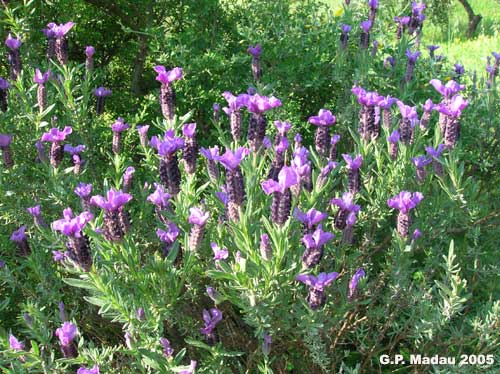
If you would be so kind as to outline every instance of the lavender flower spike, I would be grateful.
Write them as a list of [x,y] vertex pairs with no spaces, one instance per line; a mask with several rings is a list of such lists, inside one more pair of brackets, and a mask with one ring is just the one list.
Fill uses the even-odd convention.
[[425,180],[426,175],[425,166],[427,166],[432,160],[424,155],[420,155],[422,156],[415,157],[411,159],[413,163],[416,168],[416,177],[417,183],[422,184]]
[[99,207],[104,210],[104,235],[107,240],[114,241],[120,241],[128,231],[130,226],[128,214],[124,209],[124,205],[128,203],[132,198],[132,196],[119,190],[112,189],[107,192],[106,198],[100,195],[93,196],[90,200],[90,203]]
[[302,212],[299,208],[295,208],[293,215],[296,219],[302,223],[307,233],[313,233],[319,223],[329,216],[328,215],[317,210],[313,208],[310,209],[306,212]]
[[12,138],[12,136],[8,134],[0,134],[0,149],[2,152],[3,162],[6,168],[10,168],[13,167],[14,163],[10,146]]
[[74,147],[70,144],[65,144],[64,147],[64,152],[68,153],[72,156],[74,167],[74,174],[80,174],[82,166],[83,166],[84,162],[81,158],[81,153],[85,151],[87,146],[83,145],[78,145]]
[[117,122],[113,123],[111,127],[113,132],[112,149],[113,153],[117,156],[120,152],[121,138],[121,133],[125,131],[130,127],[129,124],[125,123],[123,118],[122,117],[118,117]]
[[91,212],[90,200],[90,196],[92,192],[92,184],[79,183],[73,192],[80,197],[81,204],[84,211]]
[[207,149],[203,148],[200,148],[200,153],[206,158],[207,162],[207,172],[210,179],[214,182],[218,180],[220,175],[218,167],[216,163],[219,156],[219,146],[215,146]]
[[184,163],[187,174],[193,175],[196,170],[196,163],[198,152],[198,146],[195,135],[196,133],[196,123],[188,123],[183,126],[183,133],[185,137],[185,145],[182,151],[182,156]]
[[441,176],[443,175],[443,165],[439,159],[445,147],[445,145],[440,143],[436,149],[430,146],[426,146],[425,148],[426,152],[428,155],[432,160],[432,164],[434,171],[436,175]]
[[65,65],[68,59],[68,43],[66,38],[66,34],[70,31],[74,24],[73,22],[66,22],[68,23],[53,26],[52,29],[54,33],[55,39],[55,53],[58,60],[60,64]]
[[31,252],[27,239],[27,235],[25,234],[26,228],[27,227],[23,225],[17,230],[13,232],[10,238],[11,241],[15,242],[18,247],[19,251],[19,254],[24,257],[28,256]]
[[148,142],[148,138],[147,134],[150,126],[148,125],[143,125],[141,126],[137,126],[137,130],[139,134],[139,137],[141,146],[145,148],[146,147]]
[[173,356],[174,351],[171,347],[170,341],[166,338],[162,337],[161,339],[160,337],[160,344],[162,345],[163,349],[163,355],[168,358],[172,358]]
[[87,72],[89,72],[93,70],[94,66],[94,61],[93,57],[95,53],[95,48],[92,46],[86,46],[85,51],[86,59],[85,64],[85,68]]
[[418,115],[415,107],[411,107],[406,105],[402,102],[398,100],[397,104],[400,110],[402,117],[401,121],[399,125],[399,130],[401,142],[404,144],[411,144],[413,140],[414,134],[414,128],[418,121]]
[[235,142],[239,141],[241,136],[241,132],[242,118],[240,110],[246,103],[248,99],[248,94],[241,94],[237,96],[234,95],[230,92],[226,91],[221,94],[228,101],[228,107],[224,107],[223,111],[229,116],[230,122],[231,133]]
[[214,331],[216,326],[222,319],[222,313],[219,309],[215,308],[211,308],[210,310],[203,310],[203,319],[205,323],[204,327],[200,329],[201,333],[206,336],[207,341],[209,345],[213,345],[217,342],[217,338]]
[[417,51],[413,53],[409,49],[406,51],[406,55],[408,58],[408,62],[406,72],[404,78],[404,82],[407,83],[413,78],[413,73],[416,61],[421,54],[419,51]]
[[10,85],[8,81],[0,77],[0,110],[2,110],[2,112],[6,112],[8,108],[7,95],[8,97],[8,88]]
[[272,221],[280,225],[284,224],[290,215],[291,203],[291,194],[290,187],[299,183],[299,178],[294,168],[284,166],[278,174],[278,182],[272,179],[262,182],[262,187],[265,193],[269,194],[273,193],[273,198],[271,208],[271,217]]
[[11,69],[11,79],[15,81],[19,76],[21,72],[22,68],[20,53],[19,49],[22,43],[20,39],[13,38],[10,33],[9,33],[7,38],[5,42],[6,45],[9,49],[8,56],[8,61],[10,65]]
[[315,146],[317,151],[320,155],[325,156],[329,154],[330,142],[329,126],[331,126],[336,123],[336,118],[330,111],[322,108],[319,112],[318,116],[313,116],[308,119],[308,122],[312,124],[317,126],[315,137]]
[[[156,229],[156,234],[160,240],[163,244],[162,253],[163,257],[167,257],[170,252],[173,248],[173,246],[178,237],[180,233],[179,229],[175,223],[171,222],[167,224],[168,232],[161,229]],[[183,254],[179,253],[179,257]]]
[[360,26],[362,30],[361,37],[361,48],[366,49],[368,48],[370,41],[370,30],[373,24],[371,20],[368,20],[361,22]]
[[357,155],[353,160],[349,154],[342,154],[342,158],[343,157],[347,165],[346,166],[348,170],[348,189],[350,193],[355,194],[360,191],[361,183],[360,175],[359,170],[362,164],[363,160],[361,155]]
[[132,184],[133,180],[133,176],[135,172],[135,168],[131,166],[128,166],[123,175],[122,181],[123,191],[128,193],[130,191]]
[[150,144],[153,148],[157,149],[160,156],[161,156],[159,170],[161,182],[169,191],[172,195],[177,195],[180,191],[181,176],[178,163],[178,159],[176,153],[178,150],[183,148],[185,143],[183,138],[175,137],[173,130],[169,130],[165,133],[163,141],[154,135],[151,139]]
[[251,65],[253,77],[254,77],[255,81],[259,81],[261,79],[262,73],[261,67],[260,64],[260,56],[262,52],[262,49],[259,43],[255,47],[251,46],[247,49],[248,53],[252,56],[252,63]]
[[46,89],[45,84],[49,79],[52,71],[48,70],[42,74],[38,67],[35,71],[34,82],[38,83],[37,92],[37,100],[39,108],[40,114],[44,111],[47,105],[47,93]]
[[101,115],[104,111],[105,98],[111,95],[112,91],[104,87],[99,87],[94,90],[94,96],[96,96],[96,113],[97,115]]
[[348,25],[344,24],[342,24],[341,27],[341,37],[340,35],[341,47],[342,49],[346,49],[347,47],[349,36],[349,32],[351,31],[352,27]]
[[56,330],[55,334],[59,339],[61,350],[63,354],[64,358],[76,358],[78,355],[77,347],[74,341],[76,335],[77,329],[75,325],[69,322],[64,322],[62,326]]
[[68,135],[72,133],[72,127],[66,126],[62,131],[56,128],[52,128],[49,132],[43,134],[40,141],[48,142],[52,142],[50,153],[50,162],[53,167],[56,168],[61,164],[64,154],[64,149],[62,143]]
[[399,145],[398,145],[400,138],[399,132],[398,130],[394,130],[388,138],[387,136],[387,140],[389,143],[389,155],[391,159],[391,160],[395,161],[397,159],[399,150]]
[[190,232],[189,241],[189,249],[194,252],[197,252],[201,245],[205,229],[205,225],[209,218],[209,212],[205,213],[199,208],[190,208],[190,215],[188,220],[191,225],[193,225]]
[[420,129],[424,132],[427,128],[429,121],[430,120],[432,111],[435,107],[431,99],[427,99],[425,103],[422,105],[423,113],[420,120]]
[[261,147],[266,131],[267,121],[264,114],[265,112],[282,105],[281,101],[273,96],[268,97],[257,94],[247,96],[245,105],[251,114],[249,124],[247,137],[252,151],[257,152]]
[[156,80],[162,83],[160,91],[160,102],[162,113],[165,119],[170,120],[174,119],[175,109],[175,92],[172,83],[177,80],[182,79],[183,75],[183,71],[181,67],[177,67],[171,70],[167,71],[165,67],[160,65],[154,67],[155,72],[158,73]]
[[302,242],[307,250],[303,253],[302,262],[304,268],[309,269],[319,264],[323,256],[324,249],[324,245],[335,237],[333,233],[323,231],[320,224],[317,229],[311,234],[307,234],[302,237]]
[[408,237],[408,230],[411,223],[410,210],[415,208],[423,199],[424,197],[420,192],[416,192],[413,194],[407,191],[402,191],[397,195],[387,200],[387,205],[391,208],[399,210],[397,221],[397,230],[400,236],[404,238]]
[[260,253],[262,258],[266,261],[270,261],[272,258],[272,248],[269,240],[269,236],[266,234],[262,234],[260,238]]
[[363,268],[359,268],[355,273],[351,279],[349,283],[348,295],[348,299],[353,299],[356,293],[358,284],[361,278],[365,277],[367,275],[366,274]]
[[33,216],[35,223],[36,226],[43,228],[48,228],[47,224],[41,215],[41,209],[40,205],[35,205],[37,206],[30,207],[26,209],[27,212]]
[[338,277],[339,273],[335,272],[330,273],[321,273],[317,276],[302,274],[297,276],[296,280],[305,284],[309,287],[309,293],[307,299],[308,303],[312,310],[316,310],[323,305],[326,301],[325,288],[328,286]]
[[84,367],[80,367],[77,372],[77,374],[100,374],[99,370],[99,366],[97,365],[95,365],[90,369]]

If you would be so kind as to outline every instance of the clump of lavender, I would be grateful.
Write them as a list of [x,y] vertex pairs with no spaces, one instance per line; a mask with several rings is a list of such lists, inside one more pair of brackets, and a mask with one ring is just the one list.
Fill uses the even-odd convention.
[[14,164],[14,163],[10,146],[12,138],[13,137],[9,134],[0,134],[0,149],[2,152],[3,162],[6,168],[11,168]]
[[404,78],[404,82],[407,83],[411,81],[413,77],[413,73],[416,62],[418,58],[421,54],[419,50],[413,53],[409,49],[406,51],[406,55],[408,59],[408,61],[406,71]]
[[173,86],[173,81],[180,80],[183,76],[183,72],[182,68],[178,67],[167,71],[165,67],[160,65],[154,67],[155,72],[158,73],[156,80],[161,82],[160,95],[160,102],[162,113],[165,119],[169,120],[173,120],[175,112],[175,92]]
[[349,34],[349,33],[352,29],[351,25],[343,24],[341,26],[341,36],[340,34],[341,47],[342,49],[346,49],[348,44]]
[[421,184],[425,181],[426,173],[425,167],[429,164],[430,164],[432,160],[424,155],[422,155],[417,157],[411,158],[412,162],[416,168],[416,179],[417,183]]
[[130,191],[133,181],[133,176],[135,172],[135,168],[131,166],[128,166],[123,175],[122,182],[122,189],[123,191],[128,193]]
[[424,198],[423,194],[419,192],[412,193],[407,191],[402,191],[397,195],[387,200],[387,205],[391,208],[396,209],[399,211],[397,219],[397,230],[399,234],[402,238],[407,238],[408,234],[409,227],[411,223],[410,211],[416,207]]
[[19,254],[24,257],[30,255],[31,251],[27,239],[27,235],[25,234],[26,228],[25,224],[17,230],[13,232],[10,238],[11,241],[15,242],[19,250]]
[[330,145],[330,139],[329,127],[335,124],[336,118],[330,111],[325,109],[321,109],[317,116],[309,117],[308,122],[318,127],[315,134],[315,146],[316,150],[321,156],[325,156],[329,155]]
[[337,158],[337,144],[340,140],[340,135],[336,134],[335,134],[331,137],[330,141],[330,145],[329,160],[332,161],[336,160]]
[[147,146],[148,140],[147,134],[150,126],[148,125],[143,125],[141,126],[137,126],[137,129],[139,136],[141,146],[145,148]]
[[436,91],[442,95],[442,100],[439,105],[435,105],[433,109],[440,112],[439,121],[441,132],[444,138],[446,135],[446,130],[448,123],[448,116],[443,112],[438,110],[441,107],[445,107],[450,105],[452,97],[460,91],[465,90],[465,85],[462,85],[453,80],[451,80],[444,84],[438,79],[433,79],[429,82],[436,90]]
[[78,355],[77,347],[74,341],[76,334],[77,330],[76,325],[66,321],[60,328],[56,329],[55,335],[59,338],[60,345],[64,358],[76,358]]
[[399,125],[399,129],[400,139],[403,144],[409,144],[413,142],[414,134],[414,130],[415,126],[418,121],[418,115],[415,107],[411,107],[406,105],[398,99],[397,104],[399,108],[402,118]]
[[395,22],[398,26],[396,35],[398,40],[400,40],[402,37],[406,29],[410,22],[410,17],[408,16],[403,16],[401,17],[394,17],[394,20]]
[[423,113],[420,120],[420,128],[423,132],[427,129],[429,121],[431,117],[432,109],[433,111],[435,107],[431,99],[427,99],[425,103],[422,105]]
[[155,187],[155,191],[147,197],[147,201],[149,201],[155,205],[155,211],[157,216],[163,223],[168,224],[168,220],[161,213],[168,210],[170,206],[170,200],[171,196],[168,192],[167,194],[161,184],[154,183]]
[[372,21],[368,20],[367,20],[360,23],[360,27],[362,31],[360,39],[361,47],[361,48],[366,49],[368,48],[370,41],[370,30],[372,27]]
[[354,195],[360,191],[361,183],[360,175],[359,170],[362,164],[363,160],[361,155],[357,155],[354,159],[348,154],[342,154],[342,156],[346,162],[346,166],[348,170],[348,191]]
[[389,155],[391,159],[391,160],[395,161],[397,159],[399,150],[399,145],[400,137],[399,132],[398,130],[394,130],[388,138],[387,136],[387,140],[389,143]]
[[90,201],[92,190],[92,184],[79,183],[77,187],[76,187],[74,191],[76,195],[80,197],[80,201],[82,206],[83,211],[91,212],[92,208],[91,209]]
[[265,137],[267,121],[264,114],[265,112],[282,105],[281,101],[273,96],[268,97],[257,94],[247,96],[246,104],[245,104],[250,114],[251,112],[248,129],[248,140],[250,145],[250,149],[254,152],[256,152],[261,148],[264,137]]
[[214,146],[214,147],[206,149],[202,147],[199,152],[206,158],[207,162],[207,172],[210,179],[214,182],[218,180],[220,175],[218,167],[216,163],[219,156],[219,146]]
[[55,54],[60,64],[65,65],[68,60],[68,44],[67,40],[66,35],[71,29],[75,24],[72,22],[68,22],[64,24],[55,25],[57,24],[52,24],[52,29],[54,33],[55,39]]
[[356,86],[350,91],[357,96],[358,103],[362,105],[359,115],[359,121],[358,132],[363,140],[376,139],[380,133],[380,111],[379,104],[385,99],[376,92],[368,92],[360,87]]
[[222,95],[226,100],[228,102],[228,106],[223,108],[223,111],[229,116],[231,133],[235,142],[239,142],[241,135],[242,115],[240,111],[241,108],[246,105],[246,102],[248,98],[248,94],[239,94],[237,97],[230,92],[226,91]]
[[37,68],[36,70],[35,68],[34,82],[38,84],[37,93],[37,100],[40,112],[41,113],[44,111],[47,105],[47,93],[46,89],[45,84],[49,79],[52,71],[48,70],[44,74]]
[[71,253],[70,257],[78,263],[84,271],[89,271],[92,265],[92,260],[90,250],[89,238],[82,233],[83,229],[89,221],[93,219],[93,214],[87,211],[82,212],[80,215],[74,217],[71,208],[66,208],[63,212],[63,218],[52,223],[52,228],[55,230],[60,232],[67,237],[68,241],[67,246]]
[[331,284],[339,275],[336,271],[331,273],[320,273],[318,276],[302,274],[297,276],[296,280],[303,283],[309,287],[309,293],[307,297],[307,300],[311,309],[316,310],[325,304],[326,300],[325,288]]
[[125,123],[123,118],[122,117],[118,117],[117,122],[113,123],[111,127],[113,132],[112,146],[112,150],[115,155],[117,155],[120,153],[121,143],[121,133],[125,131],[130,127],[129,124]]
[[359,268],[355,273],[351,279],[348,286],[348,299],[350,300],[354,299],[357,293],[357,289],[359,281],[366,276],[366,274],[363,268]]
[[317,229],[312,233],[305,234],[302,238],[302,242],[306,249],[303,255],[302,260],[303,268],[310,269],[319,264],[323,256],[324,250],[324,245],[335,237],[333,233],[323,231],[320,224]]
[[313,208],[309,209],[306,213],[297,208],[295,208],[293,215],[294,217],[303,224],[304,232],[307,234],[312,234],[316,229],[319,223],[328,217],[328,215],[317,210]]
[[214,345],[217,341],[217,337],[214,331],[216,326],[222,319],[222,313],[219,309],[215,308],[211,308],[210,310],[203,310],[203,319],[205,323],[204,327],[200,329],[201,333],[206,336],[207,341],[209,345]]
[[85,51],[86,59],[85,64],[85,68],[87,72],[87,73],[93,70],[94,68],[94,61],[93,57],[95,53],[95,48],[92,46],[86,46]]
[[228,215],[231,221],[235,222],[239,220],[239,211],[242,206],[245,199],[245,194],[244,181],[240,166],[239,166],[244,157],[249,153],[248,148],[241,147],[232,152],[230,149],[226,148],[224,155],[218,157],[218,161],[226,168],[226,185],[228,197]]
[[444,143],[446,147],[450,149],[454,148],[459,136],[460,126],[460,119],[462,112],[468,105],[468,101],[459,95],[454,95],[450,100],[448,104],[440,103],[436,108],[440,113],[446,115],[446,124],[444,134]]
[[39,205],[35,205],[37,206],[30,207],[26,209],[27,212],[32,215],[34,219],[35,225],[41,228],[48,228],[48,226],[41,214],[41,206]]
[[262,72],[260,62],[260,56],[262,52],[262,48],[260,44],[258,44],[254,46],[248,46],[250,47],[246,50],[252,57],[251,69],[252,71],[253,77],[256,81],[260,81],[260,80],[262,76]]
[[341,230],[345,230],[349,222],[353,226],[355,219],[357,213],[361,210],[360,206],[354,203],[354,195],[346,191],[342,196],[342,198],[335,198],[330,200],[330,204],[335,205],[339,208],[338,209],[334,218],[334,222],[335,228]]
[[11,79],[16,81],[21,72],[22,68],[22,64],[20,54],[20,47],[22,43],[20,39],[15,38],[9,33],[7,38],[5,42],[6,46],[9,48],[8,59],[9,64],[11,69],[10,74],[11,72]]
[[106,198],[100,195],[93,196],[90,200],[91,205],[95,205],[104,210],[104,235],[107,240],[112,241],[120,241],[129,230],[130,224],[128,215],[123,206],[132,199],[132,196],[119,190],[112,189],[107,192]]
[[201,245],[205,229],[206,223],[210,217],[208,212],[204,212],[199,208],[193,207],[195,208],[190,208],[190,215],[187,221],[192,225],[189,238],[189,247],[190,251],[197,252]]
[[371,22],[374,22],[377,10],[379,6],[379,1],[377,0],[368,0],[368,4],[370,9],[369,16],[370,17],[368,17]]
[[95,97],[96,95],[96,113],[97,115],[101,115],[104,111],[105,98],[111,95],[112,91],[104,87],[99,87],[93,91]]
[[182,151],[182,156],[185,166],[186,172],[191,175],[195,174],[196,168],[196,163],[198,152],[198,145],[196,141],[196,123],[190,123],[183,126],[183,134],[185,138],[185,143],[184,147]]
[[167,226],[167,231],[160,229],[156,229],[156,234],[160,240],[163,244],[162,253],[163,257],[167,257],[171,250],[180,233],[179,228],[173,222],[169,222]]
[[309,153],[305,147],[299,147],[294,153],[294,157],[291,163],[291,165],[295,170],[299,179],[299,183],[291,187],[292,192],[294,196],[298,196],[300,192],[301,187],[303,187],[308,191],[312,191],[312,178],[311,174],[312,172],[311,163],[308,159],[308,155]]
[[162,183],[168,190],[170,194],[177,195],[180,191],[181,174],[180,173],[176,152],[184,147],[184,139],[174,136],[174,130],[169,130],[165,133],[163,141],[159,138],[155,136],[151,137],[150,145],[157,150],[161,158],[159,167],[160,179]]
[[270,261],[272,258],[272,248],[271,244],[269,240],[269,236],[266,234],[262,234],[260,238],[260,253],[262,258],[266,261]]
[[438,45],[428,45],[427,48],[429,52],[429,55],[430,59],[434,60],[435,58],[435,51],[441,47]]
[[45,35],[47,38],[47,46],[46,55],[48,60],[53,60],[56,58],[55,35],[54,26],[57,26],[52,22],[48,24],[46,29],[42,29],[42,31]]
[[65,144],[64,147],[64,152],[69,153],[72,157],[73,162],[74,166],[74,174],[80,174],[82,166],[84,165],[84,161],[81,158],[81,153],[85,151],[87,146],[83,145],[78,145],[74,147],[70,144]]
[[397,99],[390,96],[387,96],[378,102],[378,106],[382,109],[382,122],[385,129],[390,129],[392,126],[392,116],[390,108],[397,102]]
[[439,159],[445,147],[445,145],[440,143],[436,149],[430,146],[426,146],[425,149],[427,154],[432,161],[433,171],[434,169],[435,174],[439,176],[443,176],[443,165]]
[[64,153],[62,142],[65,140],[68,135],[72,133],[72,129],[70,126],[66,126],[62,131],[57,128],[53,128],[49,130],[49,132],[43,134],[40,141],[48,142],[52,143],[50,151],[50,162],[53,167],[56,168],[59,166],[63,159]]
[[0,109],[4,112],[6,112],[8,108],[7,96],[10,85],[8,81],[0,77]]
[[292,197],[290,187],[298,183],[299,179],[296,172],[293,167],[288,167],[284,166],[278,174],[278,181],[271,179],[262,182],[262,188],[267,195],[272,193],[273,197],[271,207],[271,220],[279,225],[283,225],[287,220],[290,214],[291,206],[291,199]]

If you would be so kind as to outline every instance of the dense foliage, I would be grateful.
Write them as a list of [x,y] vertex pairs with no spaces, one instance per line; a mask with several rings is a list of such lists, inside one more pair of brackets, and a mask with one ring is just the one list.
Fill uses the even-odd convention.
[[[419,42],[426,25],[419,4],[354,1],[337,12],[316,1],[200,1],[55,1],[3,1],[2,30],[8,56],[2,62],[0,88],[0,285],[0,368],[6,373],[222,373],[245,372],[280,373],[429,371],[467,373],[477,369],[493,373],[499,370],[500,310],[497,257],[500,217],[500,104],[497,84],[500,55],[485,51],[492,59],[484,73],[470,74]],[[462,354],[493,355],[495,363],[470,366],[380,366],[379,355],[402,354],[407,360],[412,353],[457,357]],[[411,21],[398,38],[394,18],[413,14]],[[49,31],[54,31],[54,52],[47,48]],[[239,136],[234,113],[241,115]],[[375,22],[359,27],[370,16]]]

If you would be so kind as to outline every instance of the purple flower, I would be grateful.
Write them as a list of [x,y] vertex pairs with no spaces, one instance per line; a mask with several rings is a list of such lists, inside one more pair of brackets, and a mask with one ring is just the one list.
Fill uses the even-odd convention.
[[92,46],[86,46],[85,51],[86,57],[88,58],[92,58],[95,53],[95,48]]
[[11,143],[12,136],[9,134],[0,134],[0,147],[6,147],[10,145]]
[[205,323],[205,327],[201,329],[200,330],[202,334],[207,335],[211,334],[215,328],[217,323],[221,321],[222,319],[222,312],[216,308],[212,308],[208,311],[209,310],[203,310],[203,319]]
[[63,252],[59,251],[55,250],[57,251],[52,251],[53,257],[53,261],[56,262],[61,262],[65,260],[68,256],[68,252]]
[[40,205],[35,205],[37,206],[27,208],[26,211],[32,215],[34,217],[39,217],[41,214],[41,209]]
[[245,104],[249,112],[256,114],[261,114],[276,107],[278,107],[282,105],[281,101],[273,96],[269,97],[257,94],[253,94],[255,95],[248,96],[247,100]]
[[332,233],[323,231],[321,225],[311,234],[307,234],[302,237],[302,241],[307,249],[316,249],[320,248],[325,245],[329,241],[331,240],[336,236]]
[[193,360],[191,360],[191,362],[188,368],[184,370],[179,371],[178,374],[193,374],[195,370],[197,365],[197,361]]
[[346,193],[343,193],[342,198],[335,198],[330,200],[330,204],[338,206],[341,210],[343,210],[351,212],[359,212],[361,209],[360,205],[355,204],[354,201],[354,195],[348,192],[344,192]]
[[148,130],[150,126],[148,125],[144,125],[142,126],[137,126],[137,130],[140,136],[146,137],[147,135]]
[[94,365],[91,369],[88,369],[84,367],[80,367],[77,372],[77,374],[99,374],[99,367],[98,365]]
[[430,52],[432,54],[438,49],[441,47],[437,45],[428,45],[427,48]]
[[0,270],[4,268],[5,266],[5,261],[1,260],[0,261]]
[[434,108],[435,107],[431,99],[427,99],[423,105],[422,104],[422,109],[426,112],[428,113],[432,111]]
[[128,193],[124,193],[120,190],[116,190],[112,188],[112,189],[107,192],[106,198],[100,195],[93,196],[90,200],[90,203],[97,206],[106,211],[111,211],[115,212],[121,210],[122,207],[131,200],[132,200],[132,196]]
[[406,191],[402,191],[397,195],[387,200],[387,204],[390,208],[397,209],[403,213],[407,213],[414,208],[422,201],[424,197],[422,193],[418,192],[413,193]]
[[161,82],[162,84],[169,85],[173,82],[182,78],[183,78],[183,72],[182,68],[178,67],[175,67],[174,69],[167,71],[165,67],[161,65],[158,65],[153,68],[158,75],[157,74],[156,80]]
[[114,123],[113,123],[111,127],[113,132],[114,132],[118,133],[123,132],[129,128],[130,127],[129,124],[125,123],[123,118],[122,117],[118,117],[117,121]]
[[40,84],[45,84],[49,79],[51,75],[51,72],[52,71],[48,70],[44,73],[43,73],[37,68],[36,70],[35,68],[34,82]]
[[411,158],[412,161],[416,168],[422,168],[429,164],[432,160],[431,158],[427,158],[425,155],[421,155],[421,156]]
[[207,160],[211,160],[215,161],[218,160],[219,154],[219,148],[218,146],[214,146],[214,147],[206,149],[207,148],[200,148],[200,152]]
[[231,92],[227,91],[226,91],[222,93],[222,96],[226,99],[228,103],[228,107],[223,107],[223,111],[228,115],[239,110],[241,107],[245,106],[248,100],[248,94],[239,94],[238,96],[234,96]]
[[92,192],[92,184],[79,183],[77,187],[76,187],[74,191],[76,195],[77,195],[81,198],[85,198],[89,196]]
[[227,147],[224,155],[218,157],[217,160],[228,170],[233,171],[237,169],[243,158],[249,154],[249,150],[244,147],[240,147],[233,152]]
[[215,243],[213,241],[210,245],[214,253],[214,260],[225,260],[228,258],[229,252],[226,248],[222,249]]
[[20,351],[24,350],[25,347],[24,343],[19,341],[15,336],[11,335],[9,335],[9,343],[10,349],[14,350],[15,351]]
[[342,154],[342,156],[344,159],[347,165],[347,168],[353,170],[359,169],[361,167],[363,160],[361,155],[357,155],[353,160],[352,157],[350,155],[346,154]]
[[104,87],[99,87],[95,89],[94,92],[93,92],[96,97],[107,97],[111,95],[112,94],[112,90],[108,89]]
[[381,108],[385,109],[389,109],[391,106],[397,102],[397,99],[390,96],[386,96],[388,97],[382,97],[382,100],[379,101],[378,104]]
[[341,27],[341,32],[344,34],[348,34],[352,29],[352,27],[351,26],[346,24],[342,24]]
[[387,140],[391,143],[398,143],[400,139],[400,135],[398,130],[394,130],[388,138],[387,136]]
[[228,192],[222,191],[217,191],[215,194],[218,199],[226,206],[227,205],[229,201],[229,197],[227,193]]
[[268,334],[264,334],[263,337],[263,344],[262,348],[263,352],[265,355],[269,355],[270,351],[270,347],[272,343],[272,339],[270,335]]
[[417,240],[422,236],[422,232],[417,228],[413,231],[412,238],[413,240]]
[[0,90],[4,90],[7,89],[10,85],[10,83],[6,80],[2,78],[0,78]]
[[42,141],[49,142],[61,142],[65,140],[68,135],[72,133],[72,129],[70,126],[66,126],[62,131],[57,128],[53,128],[49,130],[49,132],[44,133],[41,138]]
[[73,324],[69,322],[64,322],[61,328],[56,329],[55,335],[59,338],[61,346],[67,346],[71,344],[76,335],[77,330],[76,325]]
[[191,224],[202,226],[206,224],[206,223],[209,218],[209,213],[204,213],[200,208],[194,207],[190,209],[190,215],[188,221]]
[[188,138],[193,138],[195,134],[196,128],[196,123],[189,123],[184,125],[182,131],[184,136]]
[[379,4],[379,1],[377,0],[368,0],[368,4],[370,8],[370,9],[374,10],[378,8]]
[[448,81],[444,86],[440,80],[436,79],[431,79],[430,83],[441,95],[447,98],[449,98],[454,95],[458,92],[465,89],[465,85],[462,85],[453,80]]
[[275,149],[277,153],[284,153],[288,147],[289,145],[289,143],[287,137],[283,136],[281,136],[279,141],[277,145],[276,143]]
[[435,150],[434,148],[430,146],[426,146],[425,149],[428,155],[433,158],[439,158],[443,151],[445,147],[445,145],[443,144],[439,144],[437,148]]
[[364,269],[360,268],[355,272],[349,283],[348,298],[352,298],[353,297],[358,285],[360,279],[366,276]]
[[174,243],[177,239],[180,233],[179,229],[175,223],[171,222],[168,225],[168,231],[165,231],[161,229],[156,229],[156,234],[160,240],[161,241],[165,243],[170,244]]
[[20,39],[15,38],[14,39],[10,33],[9,33],[7,38],[5,42],[6,46],[13,51],[18,50],[20,47],[22,43]]
[[81,237],[81,231],[89,221],[93,219],[93,214],[89,212],[83,212],[79,215],[74,217],[71,208],[66,208],[63,212],[63,218],[52,223],[52,228],[57,231],[59,231],[66,236]]
[[251,45],[248,47],[247,52],[255,58],[259,58],[262,52],[262,48],[260,44],[256,44],[255,47]]
[[400,110],[402,117],[410,120],[417,121],[418,119],[418,115],[416,109],[416,107],[411,107],[407,105],[405,105],[402,101],[398,100],[397,104]]
[[406,55],[410,64],[414,64],[418,58],[421,54],[422,53],[419,51],[414,52],[413,54],[410,49],[407,49],[406,51]]
[[286,133],[291,129],[291,125],[289,122],[283,121],[274,121],[274,125],[275,125],[278,131],[278,132],[281,136],[285,136]]
[[338,277],[339,273],[335,272],[330,273],[320,273],[318,276],[302,274],[297,276],[296,280],[305,284],[311,288],[322,292],[329,285]]
[[360,27],[364,33],[368,33],[370,30],[372,26],[372,22],[371,20],[367,20],[360,23]]
[[12,233],[10,239],[12,241],[20,243],[27,239],[27,237],[25,233],[26,229],[26,226],[24,225],[17,230]]
[[264,138],[262,140],[262,146],[266,149],[268,149],[272,147],[272,143],[269,137],[268,136],[264,136]]
[[314,125],[319,126],[329,126],[333,125],[336,121],[336,117],[331,113],[331,111],[324,109],[320,109],[318,116],[313,116],[309,117],[308,122]]
[[310,209],[306,212],[302,212],[299,208],[295,208],[293,212],[293,216],[305,226],[309,229],[316,227],[316,225],[325,219],[329,215],[321,212],[313,208]]
[[304,177],[308,175],[311,169],[311,166],[309,161],[308,160],[308,152],[306,148],[305,147],[301,147],[294,152],[294,157],[291,163],[295,171],[300,177]]
[[394,67],[396,63],[395,58],[392,56],[388,56],[384,61],[384,66],[386,69],[390,67]]
[[59,25],[52,23],[47,26],[52,25],[52,27],[51,28],[53,32],[55,37],[62,37],[66,35],[71,29],[74,25],[74,22],[71,22],[71,21],[64,24],[59,24]]
[[163,349],[163,353],[165,357],[170,358],[173,356],[174,351],[171,347],[171,345],[168,339],[163,337],[161,338],[160,339],[160,344],[161,344]]
[[84,145],[78,145],[74,147],[70,144],[65,144],[64,147],[64,151],[70,154],[71,155],[78,155],[85,151],[86,150],[86,146]]
[[158,208],[163,209],[167,208],[170,204],[169,200],[171,197],[170,193],[165,192],[164,188],[161,184],[155,183],[155,191],[147,197],[147,201],[149,201],[158,207]]
[[451,98],[449,105],[440,104],[436,106],[436,108],[439,112],[455,118],[459,117],[461,114],[463,109],[468,106],[469,102],[459,95],[456,95]]
[[459,75],[463,75],[465,73],[465,69],[464,69],[463,65],[457,63],[455,64],[454,65],[454,70],[455,74]]
[[278,175],[278,182],[272,179],[267,180],[262,182],[261,186],[264,191],[268,195],[275,192],[279,192],[284,193],[286,189],[298,183],[299,179],[297,173],[293,167],[289,167],[285,166],[281,170]]
[[174,130],[169,130],[165,132],[163,141],[156,136],[151,137],[150,145],[158,151],[159,155],[164,156],[170,155],[174,153],[178,150],[184,147],[185,142],[183,138],[177,137],[174,136]]

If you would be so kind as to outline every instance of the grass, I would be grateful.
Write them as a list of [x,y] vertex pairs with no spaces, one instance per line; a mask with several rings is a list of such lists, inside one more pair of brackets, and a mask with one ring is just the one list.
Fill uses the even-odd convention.
[[[448,58],[451,63],[459,63],[463,64],[466,70],[470,72],[475,70],[479,73],[485,72],[486,57],[494,51],[500,52],[500,0],[469,0],[473,10],[476,14],[480,13],[483,17],[473,38],[468,39],[466,36],[468,21],[466,13],[462,5],[456,0],[452,0],[453,4],[448,13],[449,25],[445,28],[428,23],[424,27],[423,31],[424,37],[422,43],[423,46],[432,44],[442,46],[436,54],[443,54]],[[343,0],[322,0],[336,9],[340,8],[344,2]],[[353,2],[360,0],[353,0]]]

